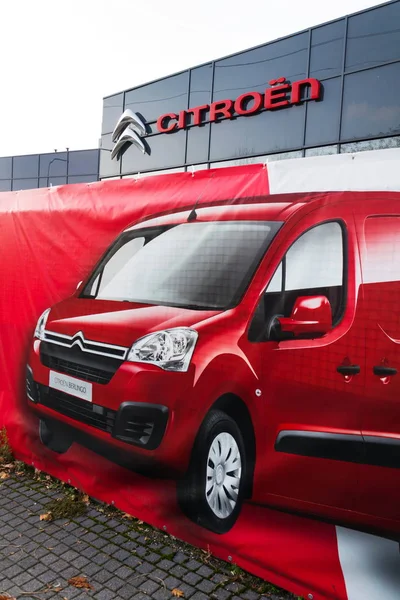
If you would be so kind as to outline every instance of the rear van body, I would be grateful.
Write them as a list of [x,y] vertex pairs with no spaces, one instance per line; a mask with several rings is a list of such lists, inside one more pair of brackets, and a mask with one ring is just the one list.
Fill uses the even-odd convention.
[[40,420],[39,432],[43,443],[54,452],[67,452],[74,440],[75,431],[125,453],[134,465],[178,477],[178,498],[183,511],[198,524],[222,534],[233,526],[245,500],[399,535],[400,529],[400,194],[396,191],[303,191],[300,177],[296,178],[301,192],[285,190],[231,205],[221,204],[149,218],[124,231],[72,297],[47,310],[38,321],[27,367],[27,399]]

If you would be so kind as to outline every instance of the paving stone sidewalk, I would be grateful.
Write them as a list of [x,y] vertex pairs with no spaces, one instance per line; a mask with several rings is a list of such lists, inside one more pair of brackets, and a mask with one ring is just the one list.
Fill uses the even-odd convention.
[[[173,598],[172,590],[179,590],[190,600],[256,600],[267,598],[290,600],[295,597],[245,573],[236,567],[212,558],[205,553],[136,520],[128,520],[118,511],[106,508],[99,504],[91,504],[83,516],[49,522],[39,521],[49,501],[66,493],[61,484],[49,485],[28,475],[12,476],[0,484],[0,596],[7,595],[18,599],[101,600],[165,600]],[[78,589],[68,584],[69,579],[84,575],[93,589]]]

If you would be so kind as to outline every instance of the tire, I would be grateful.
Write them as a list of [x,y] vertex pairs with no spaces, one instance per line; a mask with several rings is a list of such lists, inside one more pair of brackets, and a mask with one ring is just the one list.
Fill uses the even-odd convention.
[[43,445],[54,452],[59,454],[63,454],[67,452],[71,446],[73,442],[72,438],[68,434],[63,427],[55,422],[46,421],[40,418],[39,425],[39,436]]
[[218,534],[226,533],[233,527],[239,515],[243,502],[247,476],[245,447],[242,434],[236,422],[225,413],[219,410],[211,410],[206,417],[199,431],[193,450],[189,469],[184,479],[178,482],[178,502],[183,512],[195,523]]

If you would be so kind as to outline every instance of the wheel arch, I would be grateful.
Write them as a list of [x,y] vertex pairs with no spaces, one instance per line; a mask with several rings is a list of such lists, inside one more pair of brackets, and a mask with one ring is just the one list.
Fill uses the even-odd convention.
[[255,432],[253,422],[248,408],[244,401],[238,395],[231,393],[226,393],[217,399],[215,403],[210,408],[210,410],[220,410],[232,418],[236,423],[242,433],[246,450],[246,458],[247,476],[245,494],[245,498],[251,498],[253,489],[253,484],[256,456],[256,443]]

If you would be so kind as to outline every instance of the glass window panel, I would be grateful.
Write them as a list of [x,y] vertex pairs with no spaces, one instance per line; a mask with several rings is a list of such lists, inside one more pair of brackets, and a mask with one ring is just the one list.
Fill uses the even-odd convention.
[[201,126],[196,126],[192,127],[187,130],[187,156],[186,161],[188,164],[207,161],[208,157],[210,126],[209,124]]
[[17,179],[20,178],[31,178],[38,177],[39,165],[39,155],[28,155],[24,156],[18,156],[13,158],[13,178]]
[[252,155],[260,155],[270,152],[277,152],[303,146],[304,116],[305,105],[289,107],[283,110],[268,111],[249,117],[240,117],[235,120],[225,120],[211,124],[211,143],[210,160],[220,160]]
[[265,292],[266,293],[270,293],[281,292],[282,290],[282,276],[283,272],[282,263],[280,263],[267,288]]
[[306,126],[306,145],[320,145],[338,140],[339,136],[339,126],[341,95],[341,78],[335,78],[323,82],[323,95],[321,101],[308,103]]
[[0,180],[0,192],[6,191],[10,191],[11,189],[11,180]]
[[214,81],[214,100],[226,98],[234,99],[241,94],[247,91],[263,91],[271,79],[283,76],[292,81],[306,77],[308,53],[308,33],[303,33],[239,54],[216,62]]
[[376,150],[390,148],[396,148],[400,147],[400,136],[394,136],[396,137],[383,138],[375,140],[371,140],[341,144],[340,149],[340,153],[352,153],[362,151]]
[[186,130],[181,130],[170,134],[161,134],[147,138],[147,142],[150,148],[151,154],[142,154],[142,152],[132,145],[128,148],[122,157],[122,174],[145,172],[154,169],[162,169],[184,165],[185,159],[185,142]]
[[285,291],[299,290],[341,286],[343,281],[343,251],[342,230],[339,224],[331,222],[315,227],[305,233],[291,246],[286,255],[286,268]]
[[318,156],[329,155],[337,154],[338,152],[338,147],[335,143],[335,145],[326,146],[308,149],[305,152],[305,156],[308,157]]
[[67,176],[67,169],[68,155],[65,151],[65,153],[58,153],[46,154],[40,155],[40,170],[39,177],[58,176]]
[[341,139],[346,139],[370,137],[393,134],[400,132],[400,62],[360,72],[345,76]]
[[278,160],[282,160],[302,157],[302,150],[289,152],[250,157],[212,163],[210,166],[212,168],[222,168],[230,166],[240,166],[250,164],[261,164]]
[[102,134],[112,133],[117,122],[124,110],[123,105],[124,98],[124,94],[122,93],[103,99],[103,111],[102,130]]
[[212,75],[212,63],[204,66],[197,68],[191,70],[190,87],[189,105],[191,108],[211,103]]
[[138,112],[143,119],[148,122],[157,120],[162,114],[171,112],[177,113],[181,110],[187,109],[188,101],[188,87],[189,71],[134,89],[125,93],[125,109],[129,108],[134,112]]
[[13,179],[12,184],[12,189],[15,191],[22,190],[33,189],[38,187],[38,179],[36,178],[31,178],[27,179]]
[[12,175],[12,159],[11,157],[7,157],[5,158],[0,158],[0,179],[11,179]]
[[48,178],[46,177],[39,178],[39,187],[42,188],[54,186],[63,185],[67,183],[67,178],[65,177],[52,177],[52,176]]
[[73,176],[93,174],[97,175],[99,167],[99,152],[98,148],[93,150],[74,151],[69,153],[69,157],[68,174]]
[[111,177],[119,176],[120,172],[120,168],[121,162],[115,159],[111,161],[111,151],[113,147],[112,137],[111,133],[106,135],[103,135],[101,139],[100,162],[99,173],[100,171],[100,178]]
[[372,10],[362,13],[349,18],[348,27],[348,36],[346,54],[346,69],[353,69],[376,65],[381,63],[399,59],[400,37],[400,2],[391,2]]
[[91,183],[97,181],[97,175],[88,175],[84,176],[69,176],[68,179],[68,184],[81,183]]
[[341,20],[312,30],[311,45],[310,68],[310,76],[320,78],[328,77],[340,74],[342,70],[343,52],[345,29],[345,21]]

